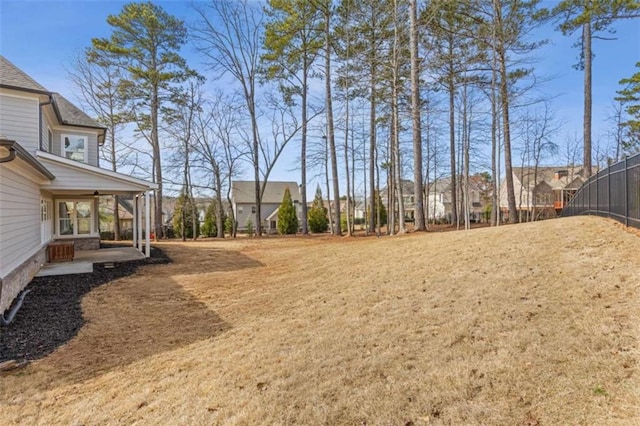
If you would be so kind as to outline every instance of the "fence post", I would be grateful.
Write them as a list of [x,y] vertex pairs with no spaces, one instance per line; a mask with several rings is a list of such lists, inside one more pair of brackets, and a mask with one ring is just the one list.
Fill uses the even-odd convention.
[[586,184],[587,184],[586,187],[587,192],[586,197],[586,212],[589,212],[591,208],[590,186],[591,188],[590,178],[588,178]]
[[625,164],[624,171],[624,199],[625,211],[624,209],[625,216],[625,226],[629,226],[628,223],[629,212],[628,203],[628,195],[629,191],[628,182],[628,167],[627,160],[628,158],[625,154],[625,158],[624,160]]
[[607,170],[608,171],[607,178],[607,186],[608,184],[607,193],[608,197],[607,202],[607,209],[609,219],[611,216],[611,185],[610,183],[611,169],[610,165],[608,165]]
[[596,173],[595,177],[596,185],[596,215],[597,217],[599,212],[600,214],[600,195],[598,189],[598,176]]

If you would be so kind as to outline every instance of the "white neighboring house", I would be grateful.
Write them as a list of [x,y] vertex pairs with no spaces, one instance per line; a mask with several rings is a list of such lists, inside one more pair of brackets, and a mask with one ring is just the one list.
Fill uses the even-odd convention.
[[[277,212],[282,202],[286,188],[288,188],[300,222],[302,210],[301,201],[301,197],[298,184],[295,182],[272,182],[268,181],[266,185],[262,198],[261,207],[261,214],[263,230],[268,233],[273,233],[277,232]],[[255,186],[255,181],[232,181],[232,207],[238,231],[247,231],[247,223],[250,219],[255,230],[256,221]]]
[[76,249],[98,249],[100,241],[99,230],[98,195],[130,194],[134,196],[134,248],[149,254],[149,240],[142,241],[142,228],[150,229],[150,191],[156,190],[158,185],[98,167],[98,146],[104,142],[106,129],[59,94],[50,92],[0,55],[0,316],[10,307],[13,300],[27,285],[47,260],[47,247],[53,240],[72,241]]

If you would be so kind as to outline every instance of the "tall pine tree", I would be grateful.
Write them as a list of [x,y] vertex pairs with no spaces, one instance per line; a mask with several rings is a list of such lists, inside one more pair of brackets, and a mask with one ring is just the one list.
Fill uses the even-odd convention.
[[127,74],[121,88],[132,104],[138,131],[151,144],[153,163],[153,181],[158,184],[155,200],[155,235],[162,237],[162,223],[163,213],[162,204],[163,182],[160,150],[159,119],[160,110],[166,99],[167,92],[172,84],[184,81],[191,73],[184,60],[179,54],[179,50],[186,43],[187,32],[183,21],[170,15],[161,6],[148,2],[146,3],[126,3],[119,15],[108,15],[107,22],[113,30],[109,38],[92,38],[92,53],[113,64],[122,68]]

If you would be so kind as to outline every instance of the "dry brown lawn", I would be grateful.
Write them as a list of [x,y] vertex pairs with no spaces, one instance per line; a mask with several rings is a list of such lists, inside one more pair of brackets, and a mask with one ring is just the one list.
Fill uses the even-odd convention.
[[412,424],[559,425],[640,424],[640,238],[607,220],[588,216],[466,232],[432,233],[383,238],[271,238],[160,244],[175,263],[143,267],[137,274],[106,284],[85,296],[82,305],[87,323],[75,338],[49,356],[20,369],[0,374],[0,424],[199,424],[408,425]]

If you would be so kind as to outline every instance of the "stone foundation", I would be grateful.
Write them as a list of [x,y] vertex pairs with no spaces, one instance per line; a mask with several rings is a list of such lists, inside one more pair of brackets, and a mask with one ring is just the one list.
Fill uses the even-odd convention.
[[90,237],[86,238],[67,238],[55,240],[57,241],[74,242],[74,246],[75,250],[98,250],[100,247],[100,237]]
[[0,280],[0,313],[3,313],[11,307],[13,301],[18,295],[30,282],[46,261],[46,247],[42,247],[37,253],[32,256],[8,275]]

